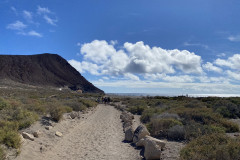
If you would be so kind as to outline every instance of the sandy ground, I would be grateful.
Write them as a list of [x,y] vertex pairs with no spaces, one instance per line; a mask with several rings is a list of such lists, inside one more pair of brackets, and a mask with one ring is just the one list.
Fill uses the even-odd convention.
[[[35,130],[41,130],[43,133],[40,138],[35,138],[35,141],[26,140],[23,145],[21,153],[17,158],[10,158],[8,159],[23,160],[94,160],[98,159],[111,160],[136,160],[141,159],[140,155],[140,151],[133,148],[130,144],[122,142],[124,138],[124,135],[120,117],[121,112],[117,110],[113,107],[108,105],[103,105],[99,104],[95,110],[83,115],[80,119],[76,119],[72,120],[68,119],[56,124],[51,130],[44,129],[45,126],[40,123],[34,125],[26,131],[28,132],[32,132]],[[59,131],[63,133],[62,137],[55,136],[55,131]]]

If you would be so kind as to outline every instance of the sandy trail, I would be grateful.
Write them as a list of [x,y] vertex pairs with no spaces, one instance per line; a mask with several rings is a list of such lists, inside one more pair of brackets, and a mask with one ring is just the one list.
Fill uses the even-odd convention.
[[[57,139],[59,140],[45,152],[40,152],[34,153],[34,157],[21,155],[16,159],[22,159],[26,160],[31,159],[38,160],[36,159],[47,160],[94,160],[98,159],[107,160],[134,160],[141,159],[139,150],[134,149],[131,145],[127,143],[123,143],[124,135],[121,121],[119,117],[121,113],[113,107],[108,105],[101,105],[103,104],[97,106],[95,112],[90,115],[87,119],[84,119],[78,123],[66,134],[62,137]],[[33,153],[28,153],[31,155]]]

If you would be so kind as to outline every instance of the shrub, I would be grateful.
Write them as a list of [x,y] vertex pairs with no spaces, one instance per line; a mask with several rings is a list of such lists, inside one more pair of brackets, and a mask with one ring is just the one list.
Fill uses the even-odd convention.
[[7,107],[8,103],[7,105],[6,101],[1,98],[0,99],[0,110],[1,110]]
[[185,136],[186,140],[190,141],[198,137],[206,134],[221,133],[225,133],[226,129],[224,127],[220,127],[213,125],[204,125],[197,123],[193,121],[190,122],[186,125],[184,126],[185,130]]
[[162,113],[163,111],[164,110],[156,107],[154,108],[147,108],[142,112],[141,119],[140,117],[141,122],[146,123],[150,122],[150,120],[153,116],[157,114],[158,115]]
[[0,145],[0,160],[4,160],[6,157],[6,155],[4,150]]
[[155,136],[156,137],[167,137],[168,133],[168,129],[169,129],[174,126],[178,125],[182,125],[183,124],[179,121],[174,119],[151,119],[151,121],[149,125],[149,127],[151,135]]
[[10,120],[15,121],[17,121],[19,125],[19,129],[27,128],[28,127],[32,124],[37,120],[38,120],[38,115],[36,113],[29,111],[19,108],[16,110],[15,110],[11,118],[10,119]]
[[223,134],[213,134],[209,135],[205,135],[198,138],[194,140],[188,144],[181,150],[180,155],[181,159],[186,160],[201,160],[205,159],[214,160],[214,159],[219,160],[235,160],[240,159],[240,140],[238,139],[233,139]]
[[79,102],[80,102],[88,108],[97,106],[97,102],[93,101],[95,100],[85,99],[80,99]]
[[2,143],[9,147],[18,148],[20,148],[21,142],[20,136],[19,135],[17,131],[18,127],[18,124],[16,122],[2,121],[0,123],[0,143]]
[[168,138],[172,140],[179,140],[177,141],[181,140],[184,140],[185,138],[185,131],[183,126],[181,125],[176,125],[174,126],[169,129],[168,128],[167,134]]
[[50,110],[50,115],[53,120],[57,122],[61,120],[63,116],[64,110],[62,107],[58,107],[54,106],[56,107],[51,107]]
[[69,102],[65,103],[65,105],[70,107],[73,109],[71,110],[78,111],[82,111],[88,108],[84,105],[84,104],[80,102],[72,101],[73,102]]
[[136,114],[141,115],[146,108],[147,107],[141,106],[131,106],[133,107],[129,107],[128,110],[130,112],[133,114]]

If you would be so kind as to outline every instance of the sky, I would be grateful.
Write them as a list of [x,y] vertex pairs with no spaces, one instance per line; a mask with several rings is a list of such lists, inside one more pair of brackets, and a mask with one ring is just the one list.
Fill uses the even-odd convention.
[[171,94],[240,94],[240,1],[236,0],[117,0],[72,0],[68,1],[50,0],[0,0],[0,54],[21,55],[28,55],[46,53],[58,54],[64,58],[74,67],[89,81],[107,93],[148,93]]

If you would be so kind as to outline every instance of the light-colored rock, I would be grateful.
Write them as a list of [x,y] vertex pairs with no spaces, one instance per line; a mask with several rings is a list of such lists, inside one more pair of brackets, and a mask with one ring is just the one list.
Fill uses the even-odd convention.
[[144,152],[144,156],[146,159],[147,160],[160,160],[161,154],[161,150],[160,146],[157,145],[154,141],[148,140],[145,142],[144,148],[145,148]]
[[25,140],[21,134],[19,134],[21,143],[22,145],[25,141]]
[[78,112],[73,111],[73,112],[70,113],[70,117],[73,119],[76,119],[74,118],[78,117]]
[[147,141],[154,141],[161,149],[161,150],[165,147],[166,143],[165,141],[157,139],[153,137],[146,135],[148,136],[146,136],[138,141],[136,144],[136,146],[144,146]]
[[147,136],[139,140],[136,144],[136,146],[143,146],[145,148],[144,153],[144,157],[147,159],[145,160],[156,159],[160,159],[161,154],[161,150],[165,147],[165,142],[157,139],[150,136]]
[[33,136],[39,138],[37,137],[41,137],[39,136],[43,133],[42,132],[38,130],[34,132],[33,131]]
[[45,129],[50,130],[54,127],[51,126],[46,126]]
[[139,141],[141,139],[148,135],[150,135],[150,134],[147,129],[144,125],[139,125],[134,132],[133,141],[133,143],[135,143]]
[[57,131],[56,131],[55,135],[59,137],[62,137],[63,135],[61,132]]
[[34,136],[31,134],[24,132],[22,134],[23,138],[28,139],[34,141]]
[[126,129],[125,134],[125,140],[129,142],[132,142],[133,138],[133,132],[134,132],[131,126],[130,126]]

